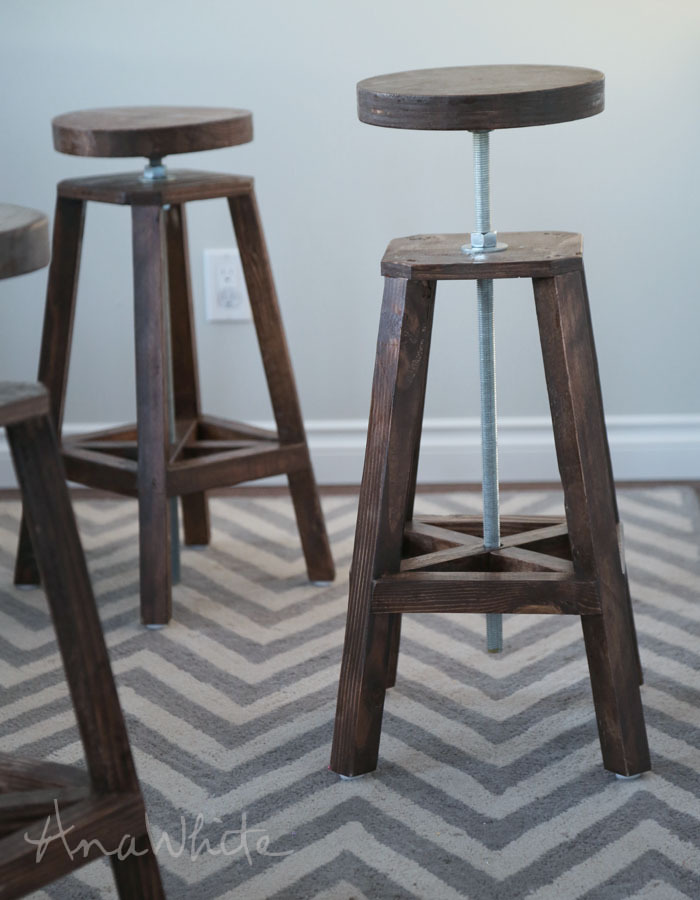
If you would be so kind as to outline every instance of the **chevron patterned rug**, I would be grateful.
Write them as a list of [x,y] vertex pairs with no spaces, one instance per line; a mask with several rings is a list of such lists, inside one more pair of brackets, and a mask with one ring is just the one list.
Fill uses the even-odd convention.
[[[643,692],[654,771],[636,782],[620,782],[602,769],[579,621],[570,618],[523,616],[505,618],[505,653],[496,657],[484,653],[484,618],[448,615],[406,617],[397,685],[388,695],[378,771],[355,781],[341,781],[327,770],[345,616],[356,499],[346,495],[327,496],[324,504],[339,571],[338,582],[325,588],[307,585],[290,502],[282,496],[218,498],[212,501],[213,541],[210,550],[184,550],[173,625],[159,632],[147,631],[138,625],[136,508],[131,501],[82,501],[75,504],[146,798],[169,899],[381,900],[391,898],[510,900],[676,900],[700,897],[700,586],[698,506],[692,490],[670,487],[622,491],[620,497],[646,683]],[[0,685],[1,749],[66,763],[79,762],[81,753],[42,594],[10,587],[19,505],[0,503]],[[32,897],[71,900],[116,897],[109,866],[99,861]],[[503,495],[503,513],[557,514],[562,503],[556,494],[529,491]],[[422,513],[478,513],[479,494],[420,494],[418,506]]]

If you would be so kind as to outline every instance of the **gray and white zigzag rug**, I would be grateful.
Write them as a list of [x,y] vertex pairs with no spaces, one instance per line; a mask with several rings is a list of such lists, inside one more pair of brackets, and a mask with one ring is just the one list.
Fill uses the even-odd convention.
[[[484,653],[484,617],[451,615],[406,616],[397,686],[387,696],[379,770],[364,778],[342,783],[328,768],[356,507],[355,497],[337,494],[323,499],[340,577],[325,589],[307,584],[290,502],[286,497],[231,497],[212,500],[213,542],[209,550],[184,550],[172,625],[157,633],[138,625],[137,512],[132,501],[80,501],[76,508],[131,737],[169,900],[384,900],[390,898],[501,900],[677,900],[700,897],[700,533],[696,495],[688,489],[669,487],[619,492],[646,685],[642,689],[654,770],[636,782],[620,783],[602,768],[580,624],[569,617],[511,616],[504,621],[505,653],[495,658]],[[43,595],[10,586],[20,506],[0,503],[0,744],[3,750],[68,763],[82,758]],[[32,896],[60,900],[116,897],[109,866],[102,860]],[[503,514],[560,512],[559,496],[529,491],[503,494]],[[479,494],[420,494],[417,508],[424,513],[478,512]]]

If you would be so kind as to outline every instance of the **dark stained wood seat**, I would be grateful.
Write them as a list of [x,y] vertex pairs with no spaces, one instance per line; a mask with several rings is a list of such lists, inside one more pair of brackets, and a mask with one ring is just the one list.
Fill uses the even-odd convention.
[[0,278],[7,278],[31,272],[47,265],[49,258],[48,231],[48,220],[44,214],[35,210],[8,204],[0,204]]
[[38,383],[0,382],[0,427],[6,427],[29,418],[45,415],[49,410],[48,392],[44,386]]
[[[38,379],[50,389],[53,419],[60,434],[64,407],[86,203],[92,201],[131,207],[134,285],[137,409],[137,423],[64,440],[62,451],[68,477],[76,482],[138,498],[140,525],[140,585],[142,621],[148,625],[167,625],[172,612],[170,499],[181,497],[185,544],[206,545],[211,537],[206,491],[278,474],[287,474],[310,581],[327,582],[334,578],[334,567],[312,466],[252,178],[191,170],[153,171],[153,162],[164,155],[240,144],[252,139],[252,115],[245,110],[178,107],[134,107],[80,111],[58,116],[53,122],[55,147],[62,152],[91,156],[148,156],[151,171],[71,179],[59,183]],[[239,249],[277,429],[265,430],[203,414],[200,397],[185,210],[188,201],[226,199]],[[16,584],[35,584],[39,577],[25,529],[21,532],[15,572]],[[167,351],[168,339],[172,347],[172,365]],[[171,385],[172,411],[167,400]]]
[[571,271],[581,271],[583,263],[581,235],[562,232],[501,233],[500,238],[508,245],[506,250],[497,254],[479,253],[465,254],[462,249],[468,236],[464,234],[417,235],[395,239],[389,245],[381,262],[381,272],[383,276],[421,280],[466,280],[486,278],[549,277]]
[[[30,536],[46,594],[87,763],[87,771],[0,754],[0,899],[23,897],[103,854],[126,848],[132,837],[136,853],[120,860],[115,854],[110,859],[121,900],[164,898],[159,871],[146,826],[145,809],[84,557],[70,502],[46,389],[43,385],[0,382],[0,425],[5,427],[18,479]],[[3,277],[29,272],[46,264],[48,257],[48,226],[44,214],[0,204],[0,272]],[[83,840],[91,843],[91,852],[69,854],[60,839],[44,845],[41,857],[36,854],[43,836],[57,834],[57,808],[72,851]]]
[[[604,767],[624,777],[640,774],[651,767],[640,692],[641,671],[626,572],[619,537],[618,516],[584,272],[581,235],[553,232],[499,234],[507,249],[481,252],[462,234],[413,235],[390,242],[380,268],[385,279],[363,479],[361,487],[331,762],[332,770],[347,777],[363,774],[377,767],[385,692],[395,683],[402,613],[570,613],[581,617]],[[483,516],[415,517],[413,510],[437,281],[472,279],[482,283],[501,278],[531,278],[567,518],[505,517],[500,520],[500,543],[486,547]],[[603,74],[591,69],[542,66],[476,66],[396,73],[368,79],[358,84],[358,114],[362,122],[393,128],[484,131],[556,123],[594,115],[603,109]]]
[[136,157],[161,158],[167,155],[215,149],[247,143],[253,139],[252,115],[248,110],[201,107],[138,106],[90,109],[66,113],[53,118],[52,125],[55,150],[67,154],[96,157]]
[[369,78],[358,83],[358,112],[361,122],[386,127],[423,130],[491,130],[559,123],[596,115],[604,109],[604,73],[589,68],[533,65],[485,65],[408,71]]

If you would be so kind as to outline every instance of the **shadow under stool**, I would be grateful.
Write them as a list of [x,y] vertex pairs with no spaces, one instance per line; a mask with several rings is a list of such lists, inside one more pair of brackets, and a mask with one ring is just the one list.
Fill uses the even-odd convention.
[[[641,672],[626,572],[619,537],[619,523],[585,279],[580,235],[561,232],[499,234],[492,230],[488,210],[488,133],[495,129],[547,124],[589,117],[603,110],[603,74],[589,69],[542,66],[478,66],[407,72],[367,79],[358,85],[359,116],[362,122],[387,127],[429,130],[468,130],[474,132],[477,226],[472,234],[417,235],[391,241],[381,264],[385,282],[350,586],[346,631],[330,769],[344,776],[357,776],[377,767],[385,692],[395,682],[402,613],[568,614],[581,616],[604,767],[625,778],[651,768],[640,693]],[[486,322],[482,334],[482,434],[485,403],[492,420],[485,436],[495,441],[495,390],[484,390],[495,369],[483,371],[484,349],[493,357],[493,279],[531,279],[567,517],[498,517],[497,472],[491,473],[496,522],[487,522],[486,467],[496,461],[484,454],[484,516],[415,517],[413,511],[436,286],[443,280],[476,280]],[[496,537],[487,538],[487,526],[496,525]]]
[[[26,523],[45,590],[87,764],[87,770],[0,753],[0,899],[5,900],[24,896],[108,852],[121,900],[157,900],[164,897],[158,866],[146,827],[145,808],[130,749],[128,737],[69,496],[46,389],[42,385],[0,382],[0,426],[5,427],[24,505]],[[22,274],[45,266],[48,261],[48,223],[43,213],[0,203],[0,279]],[[44,844],[42,857],[38,858],[42,838],[58,833],[57,810],[72,856],[59,838]],[[131,846],[134,851],[119,860],[118,849],[124,853]],[[88,854],[79,848],[81,840],[89,843]]]
[[[250,177],[186,170],[167,170],[162,161],[166,155],[239,145],[252,140],[252,114],[246,110],[179,107],[133,107],[88,110],[65,114],[53,119],[54,147],[62,153],[98,157],[144,156],[150,161],[143,172],[70,179],[59,183],[38,379],[50,389],[54,421],[60,434],[64,405],[86,203],[90,201],[130,206],[132,222],[136,363],[137,424],[62,440],[62,452],[69,480],[139,499],[141,617],[146,625],[166,625],[172,614],[170,549],[178,517],[169,514],[169,499],[181,497],[185,545],[208,545],[211,536],[206,491],[279,474],[287,475],[310,581],[325,582],[334,579],[334,567],[308,449],[296,387],[253,186]],[[276,432],[203,414],[200,397],[184,204],[216,198],[227,199],[242,263],[276,424]],[[15,578],[17,584],[37,583],[38,575],[25,529],[20,536]]]

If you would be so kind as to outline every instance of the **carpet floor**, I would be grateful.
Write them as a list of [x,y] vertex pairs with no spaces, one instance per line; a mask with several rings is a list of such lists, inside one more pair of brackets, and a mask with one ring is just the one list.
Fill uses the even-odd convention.
[[[182,581],[174,591],[174,623],[159,632],[138,625],[137,513],[133,501],[79,501],[76,509],[149,812],[169,900],[388,900],[394,898],[497,900],[695,900],[700,894],[700,532],[696,495],[685,487],[622,490],[619,497],[646,685],[642,690],[654,770],[635,782],[619,782],[602,767],[580,624],[570,617],[510,616],[504,622],[505,650],[498,656],[485,654],[483,616],[434,615],[406,616],[397,684],[387,697],[378,771],[355,781],[340,781],[328,768],[356,510],[354,496],[334,495],[323,498],[339,576],[333,585],[318,588],[307,584],[290,502],[286,497],[218,498],[212,501],[213,540],[210,549],[182,551]],[[42,593],[10,586],[20,506],[0,502],[0,737],[2,750],[65,763],[80,762],[81,751]],[[34,900],[116,897],[109,866],[101,860],[33,895]],[[549,514],[561,511],[561,498],[553,493],[529,491],[502,495],[503,514]],[[417,506],[422,513],[478,513],[478,493],[420,494]]]

